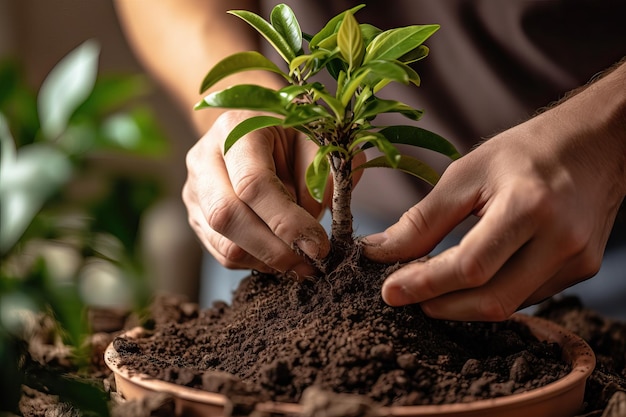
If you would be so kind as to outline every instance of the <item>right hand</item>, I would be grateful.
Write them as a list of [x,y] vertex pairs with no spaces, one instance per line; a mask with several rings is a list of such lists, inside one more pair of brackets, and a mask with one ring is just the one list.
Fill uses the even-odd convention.
[[268,273],[278,272],[302,277],[314,274],[316,269],[302,256],[295,251],[295,246],[312,259],[321,259],[328,253],[330,245],[326,232],[318,220],[324,212],[326,202],[318,203],[310,195],[303,181],[305,172],[317,149],[316,145],[293,130],[286,130],[278,127],[261,129],[244,136],[224,155],[223,150],[224,141],[229,132],[241,121],[257,114],[249,111],[229,111],[221,115],[206,134],[197,142],[187,155],[188,176],[182,195],[188,211],[189,221],[200,240],[218,262],[229,269],[252,269]]

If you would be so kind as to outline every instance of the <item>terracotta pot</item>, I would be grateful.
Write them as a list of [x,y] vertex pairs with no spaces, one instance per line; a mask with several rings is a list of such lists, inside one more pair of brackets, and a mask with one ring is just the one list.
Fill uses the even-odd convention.
[[[493,399],[460,404],[441,405],[384,407],[379,409],[379,416],[480,417],[572,417],[580,411],[583,401],[586,381],[595,367],[595,355],[584,340],[554,323],[540,318],[517,314],[512,319],[526,324],[537,338],[544,341],[555,342],[562,346],[563,360],[571,364],[572,371],[563,378],[540,388],[521,393]],[[118,391],[127,399],[138,399],[155,392],[167,392],[175,397],[177,415],[194,416],[221,416],[228,401],[225,396],[153,379],[117,366],[119,356],[111,343],[105,353],[105,363],[113,370]],[[282,414],[299,414],[302,409],[299,404],[281,403],[264,403],[257,405],[257,409]],[[141,329],[135,329],[124,336],[131,338],[140,333]]]

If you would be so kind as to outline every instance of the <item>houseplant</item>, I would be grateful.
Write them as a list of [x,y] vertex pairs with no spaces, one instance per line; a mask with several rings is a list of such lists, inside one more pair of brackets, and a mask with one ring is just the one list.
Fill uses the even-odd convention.
[[156,179],[150,175],[138,180],[108,165],[104,170],[94,161],[106,155],[146,160],[162,156],[167,144],[151,111],[144,107],[140,100],[148,90],[147,80],[139,75],[98,74],[100,47],[96,40],[87,40],[63,57],[49,73],[38,91],[28,85],[19,62],[8,58],[0,60],[0,247],[0,396],[0,414],[17,411],[26,390],[41,390],[81,409],[86,414],[105,415],[108,411],[108,396],[91,373],[94,346],[90,333],[101,329],[86,318],[103,305],[110,307],[112,298],[121,308],[130,309],[146,304],[148,287],[142,276],[143,261],[138,240],[140,215],[160,196]]
[[[354,173],[368,167],[395,167],[433,183],[438,179],[435,171],[420,161],[400,154],[395,143],[422,146],[456,159],[460,156],[451,144],[436,134],[411,126],[380,127],[372,124],[378,114],[393,112],[417,121],[422,113],[405,104],[377,97],[380,90],[390,82],[419,83],[418,75],[408,64],[424,58],[429,51],[422,43],[439,27],[435,25],[413,26],[385,31],[358,23],[353,15],[360,7],[339,14],[314,36],[303,35],[291,10],[283,4],[273,9],[270,22],[248,11],[231,12],[254,26],[275,48],[288,65],[286,72],[256,52],[243,52],[224,59],[209,72],[202,85],[203,91],[234,72],[255,69],[272,71],[288,81],[289,85],[277,91],[253,85],[238,85],[209,95],[196,107],[247,108],[276,115],[257,115],[239,124],[225,140],[225,153],[243,136],[256,129],[279,126],[298,130],[320,147],[306,174],[306,184],[313,198],[322,201],[332,174],[332,205],[331,250],[329,256],[316,265],[325,276],[296,283],[284,276],[252,275],[238,289],[232,307],[221,305],[181,323],[165,323],[146,336],[118,339],[111,349],[127,357],[120,362],[134,370],[147,371],[148,363],[138,361],[146,357],[154,366],[147,374],[186,385],[225,390],[228,394],[284,401],[300,399],[309,385],[365,395],[386,405],[434,404],[455,401],[464,402],[518,392],[525,384],[528,375],[506,383],[497,378],[479,383],[463,377],[495,370],[469,371],[477,362],[490,362],[487,352],[478,353],[478,346],[503,341],[502,334],[512,335],[512,344],[498,345],[505,353],[501,361],[516,364],[506,371],[508,378],[518,367],[553,367],[557,372],[542,383],[557,380],[568,371],[559,367],[560,357],[546,344],[536,342],[516,320],[500,325],[439,322],[427,319],[416,306],[396,310],[383,305],[378,294],[382,278],[397,266],[375,264],[360,258],[359,241],[354,238],[350,205]],[[309,78],[326,69],[337,82],[333,91]],[[363,150],[375,146],[383,155],[362,163],[357,161]],[[211,374],[215,369],[235,374],[241,381]],[[443,380],[445,384],[441,390],[430,388]],[[465,386],[459,390],[450,388],[455,382]],[[307,54],[303,49],[303,39],[309,41]],[[451,376],[452,368],[462,373]]]

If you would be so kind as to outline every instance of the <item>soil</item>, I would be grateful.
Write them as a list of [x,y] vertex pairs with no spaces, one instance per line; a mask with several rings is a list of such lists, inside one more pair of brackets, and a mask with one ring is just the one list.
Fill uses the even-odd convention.
[[[395,308],[387,306],[380,297],[382,278],[390,272],[383,266],[372,264],[348,272],[340,270],[324,279],[313,279],[300,282],[281,276],[254,274],[245,279],[235,293],[232,305],[217,303],[210,309],[198,311],[189,308],[175,319],[154,317],[155,327],[138,339],[117,338],[113,344],[123,358],[120,365],[168,382],[225,394],[234,402],[238,413],[245,414],[258,401],[299,402],[307,388],[313,385],[322,391],[357,394],[380,405],[417,405],[458,403],[498,397],[529,390],[553,382],[569,372],[569,366],[560,360],[561,355],[559,346],[537,341],[524,325],[511,321],[496,323],[477,323],[440,321],[427,318],[418,306]],[[173,308],[161,306],[160,311],[166,313]]]
[[[66,380],[82,380],[105,397],[112,417],[165,416],[174,415],[173,399],[165,395],[154,396],[142,402],[122,400],[116,393],[112,375],[102,362],[102,350],[112,340],[134,369],[178,383],[226,393],[234,404],[233,415],[248,415],[254,401],[269,398],[285,401],[299,400],[306,386],[314,384],[319,389],[306,391],[303,401],[324,402],[329,390],[359,394],[350,415],[364,415],[354,411],[372,402],[384,404],[417,404],[455,402],[504,395],[542,385],[567,372],[567,367],[558,360],[558,347],[535,341],[523,327],[511,322],[497,323],[465,323],[438,321],[426,318],[418,307],[390,308],[380,300],[380,279],[295,281],[277,276],[253,275],[245,280],[236,292],[232,305],[220,303],[201,311],[197,305],[171,296],[155,298],[148,321],[122,312],[99,311],[91,315],[94,333],[88,340],[92,353],[89,368],[79,371],[71,363],[67,350],[36,336],[31,343],[30,373],[38,375],[25,386],[17,414],[28,416],[74,416],[99,414],[69,405],[68,397],[54,395],[54,386],[35,382],[51,373]],[[598,364],[589,380],[585,396],[584,417],[623,417],[626,400],[626,323],[611,320],[584,308],[576,298],[545,302],[537,314],[564,326],[583,337],[596,353]],[[150,336],[131,342],[115,336],[139,324],[151,329]]]

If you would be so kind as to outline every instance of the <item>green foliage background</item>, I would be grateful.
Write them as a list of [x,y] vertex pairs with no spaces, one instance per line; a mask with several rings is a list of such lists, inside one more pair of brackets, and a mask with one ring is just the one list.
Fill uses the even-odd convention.
[[[25,82],[19,62],[9,59],[0,61],[0,251],[2,258],[0,269],[0,391],[2,395],[0,410],[15,412],[20,395],[21,385],[34,383],[28,355],[29,324],[42,314],[52,317],[56,324],[55,337],[74,348],[75,365],[81,368],[88,353],[81,350],[83,340],[89,331],[86,318],[87,296],[92,302],[100,296],[130,301],[129,309],[146,304],[150,294],[142,273],[143,266],[138,243],[138,228],[142,213],[159,198],[161,191],[157,179],[147,176],[141,179],[113,170],[93,173],[91,161],[99,155],[129,154],[141,158],[159,158],[168,150],[167,142],[150,110],[138,100],[150,89],[147,80],[135,75],[98,75],[100,48],[97,42],[88,40],[69,53],[51,70],[38,91],[34,91]],[[93,387],[52,373],[39,382],[80,408],[101,415],[108,412],[103,398]],[[110,289],[131,294],[128,299],[121,294],[86,294],[84,286],[85,276],[94,264],[102,266],[118,280],[119,285]],[[72,191],[80,181],[97,174],[101,191],[88,193]]]

